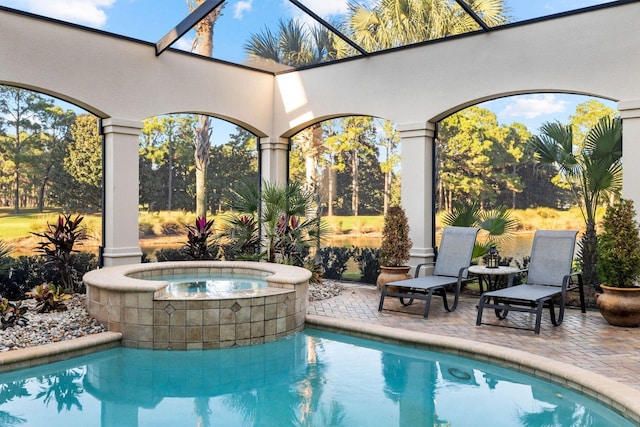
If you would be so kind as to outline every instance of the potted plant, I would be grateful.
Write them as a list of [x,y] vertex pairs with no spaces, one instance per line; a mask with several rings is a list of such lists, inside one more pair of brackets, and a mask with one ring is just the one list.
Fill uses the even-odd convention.
[[412,241],[409,237],[409,230],[408,221],[404,209],[398,206],[391,206],[384,218],[384,225],[382,233],[382,240],[380,250],[380,266],[381,272],[377,280],[377,286],[380,290],[383,285],[389,282],[397,281],[406,279],[411,277],[408,273],[411,267],[405,264],[410,260],[410,255],[409,251],[412,245]]
[[598,252],[597,269],[603,293],[597,295],[596,305],[607,322],[612,325],[617,326],[635,327],[640,325],[640,289],[637,285],[637,280],[640,276],[640,240],[638,224],[635,219],[636,215],[632,200],[622,199],[608,207],[603,222],[604,231],[598,238]]

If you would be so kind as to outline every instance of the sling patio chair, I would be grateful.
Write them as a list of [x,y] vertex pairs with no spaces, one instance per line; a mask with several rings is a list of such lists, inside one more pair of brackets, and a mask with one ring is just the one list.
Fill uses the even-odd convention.
[[[494,309],[496,317],[501,320],[505,319],[510,311],[536,313],[534,332],[539,335],[543,308],[548,306],[552,324],[556,327],[562,323],[564,315],[567,291],[579,288],[582,314],[586,312],[583,284],[581,272],[571,272],[577,231],[537,230],[534,236],[530,261],[528,268],[527,279],[525,284],[512,286],[514,275],[510,275],[507,288],[483,293],[479,300],[476,325],[481,326],[484,308]],[[559,312],[556,319],[554,307],[554,299],[558,301]],[[494,326],[512,327],[518,329],[526,329],[520,327],[490,323]]]
[[[430,263],[419,264],[416,268],[414,278],[388,283],[383,286],[379,304],[378,311],[383,311],[384,300],[387,296],[399,297],[402,305],[407,306],[413,303],[414,299],[425,300],[424,318],[428,317],[431,299],[433,295],[442,296],[444,307],[447,311],[454,311],[457,306],[462,283],[471,280],[468,276],[468,268],[470,264],[476,238],[479,228],[450,226],[444,229],[439,248],[437,252],[434,269],[432,275],[420,276],[421,268],[434,264]],[[446,292],[446,288],[455,284],[455,293],[453,305],[449,306]]]

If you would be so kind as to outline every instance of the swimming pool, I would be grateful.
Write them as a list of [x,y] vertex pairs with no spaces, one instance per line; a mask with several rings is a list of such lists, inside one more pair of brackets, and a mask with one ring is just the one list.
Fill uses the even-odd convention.
[[3,426],[85,426],[118,427],[222,425],[227,426],[278,426],[287,425],[320,426],[334,425],[355,426],[540,426],[544,425],[609,426],[625,427],[635,425],[614,412],[579,393],[497,366],[445,354],[351,337],[307,328],[301,333],[264,345],[207,351],[155,351],[118,348],[62,362],[0,375],[0,420]]

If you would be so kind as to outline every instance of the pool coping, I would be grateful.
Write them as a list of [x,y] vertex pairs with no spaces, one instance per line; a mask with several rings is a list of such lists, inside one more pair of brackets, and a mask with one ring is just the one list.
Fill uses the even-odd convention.
[[466,339],[420,332],[315,315],[307,315],[306,325],[320,329],[343,333],[354,336],[380,340],[386,342],[436,350],[510,368],[529,375],[556,383],[586,395],[611,408],[628,419],[640,424],[640,392],[629,386],[583,368],[520,350]]
[[[640,423],[640,392],[631,387],[580,367],[523,351],[506,347],[459,338],[406,330],[314,315],[307,315],[306,325],[320,329],[345,333],[349,335],[380,340],[386,342],[442,351],[447,353],[466,357],[485,362],[498,364],[532,376],[551,381],[584,394],[613,409],[632,421]],[[122,334],[115,332],[103,332],[74,339],[0,353],[0,373],[46,364],[121,346]]]
[[0,353],[0,373],[47,364],[112,348],[121,346],[122,333],[113,332],[103,332],[76,338],[22,349],[12,350],[6,352]]

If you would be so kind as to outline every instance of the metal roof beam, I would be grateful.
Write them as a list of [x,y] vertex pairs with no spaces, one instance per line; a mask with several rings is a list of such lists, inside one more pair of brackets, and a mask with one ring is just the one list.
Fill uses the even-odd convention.
[[472,8],[468,5],[466,1],[462,0],[455,0],[463,9],[463,10],[473,18],[484,31],[490,31],[491,29],[480,16],[478,16]]
[[168,48],[185,34],[205,17],[224,2],[226,0],[207,0],[193,11],[175,27],[164,36],[155,44],[156,56],[159,56],[162,52]]
[[368,52],[359,45],[354,42],[350,39],[344,34],[332,25],[297,0],[288,0],[292,3],[297,7],[310,16],[319,23],[327,28],[355,49],[364,56],[368,56],[370,52]]

